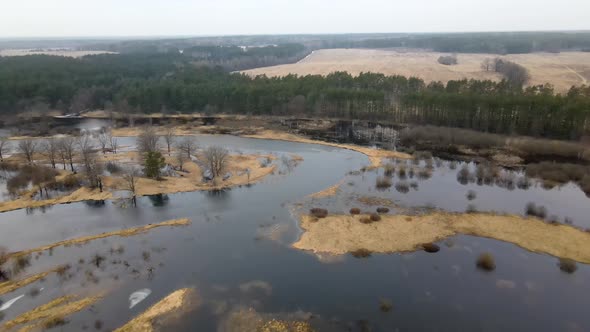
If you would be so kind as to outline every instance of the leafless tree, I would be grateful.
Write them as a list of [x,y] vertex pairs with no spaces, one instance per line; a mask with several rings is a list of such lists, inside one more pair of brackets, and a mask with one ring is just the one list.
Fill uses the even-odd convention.
[[137,138],[137,146],[138,150],[142,153],[157,152],[158,148],[159,137],[156,132],[154,128],[150,126],[145,126],[140,134]]
[[178,164],[180,171],[183,171],[183,166],[187,160],[188,160],[186,154],[185,156],[185,152],[178,150],[180,151],[176,151],[175,156],[175,158]]
[[99,188],[102,193],[102,175],[104,168],[102,164],[98,159],[96,155],[96,150],[94,144],[90,135],[83,135],[77,138],[77,143],[80,153],[81,158],[84,165],[84,171],[87,178],[89,182],[91,187],[95,188]]
[[59,155],[59,148],[58,143],[56,140],[52,139],[47,139],[43,144],[41,148],[43,153],[49,160],[51,164],[54,169],[56,168],[56,161]]
[[109,142],[111,151],[115,154],[117,153],[118,147],[118,139],[111,134],[109,138]]
[[18,151],[24,155],[26,159],[29,164],[32,164],[34,159],[34,154],[36,153],[37,149],[37,144],[38,143],[33,140],[29,139],[27,139],[19,141],[18,146]]
[[110,131],[107,129],[103,130],[101,130],[101,131],[98,135],[98,140],[103,154],[105,154],[108,146],[110,142],[111,134],[110,136]]
[[186,136],[180,141],[178,145],[178,149],[182,152],[186,154],[186,156],[189,160],[191,159],[191,155],[195,152],[198,146],[196,141],[193,137],[189,136]]
[[134,167],[129,167],[125,172],[123,177],[125,181],[125,189],[131,192],[132,197],[132,201],[135,206],[136,202],[137,182],[137,180],[138,176],[139,178],[140,171]]
[[229,154],[228,150],[222,147],[218,146],[211,146],[205,150],[204,155],[205,161],[208,169],[211,173],[211,176],[214,178],[221,176],[226,169],[229,158]]
[[5,137],[0,137],[0,161],[4,161],[3,159],[5,154],[9,151],[10,151],[10,144],[7,138]]
[[495,71],[494,66],[494,60],[490,58],[487,58],[482,62],[481,66],[482,70],[487,71]]
[[65,137],[61,139],[58,144],[60,156],[64,162],[64,170],[65,168],[65,163],[68,162],[70,166],[71,172],[75,172],[74,165],[73,167],[73,162],[75,154],[76,146],[76,141],[74,137]]
[[168,155],[170,156],[171,150],[171,148],[175,141],[174,130],[172,127],[167,127],[163,137],[167,146]]

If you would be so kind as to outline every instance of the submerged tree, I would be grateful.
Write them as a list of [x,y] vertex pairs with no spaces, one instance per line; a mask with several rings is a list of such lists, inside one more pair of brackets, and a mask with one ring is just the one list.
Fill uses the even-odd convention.
[[68,162],[70,166],[71,171],[75,173],[73,162],[75,154],[76,146],[76,140],[72,137],[63,137],[58,143],[60,156],[64,162],[64,170],[65,168],[65,163]]
[[18,144],[18,148],[19,152],[23,154],[29,164],[32,164],[34,159],[34,154],[36,153],[37,149],[37,144],[38,143],[33,140],[29,139],[24,139],[26,140],[21,140]]
[[196,141],[193,137],[189,136],[183,138],[181,142],[179,142],[178,147],[179,150],[186,154],[186,156],[189,160],[191,159],[191,155],[195,152],[198,146]]
[[53,139],[49,139],[44,142],[42,146],[42,150],[43,154],[47,157],[51,164],[54,169],[56,168],[56,163],[59,153],[59,149],[58,142]]
[[145,126],[140,134],[137,138],[136,143],[137,141],[137,147],[138,151],[144,154],[156,152],[158,151],[159,136],[157,134],[154,128],[150,126]]
[[171,127],[166,128],[166,129],[163,137],[167,147],[167,150],[169,157],[171,153],[171,148],[175,142],[174,129]]
[[131,192],[132,198],[131,196],[132,202],[135,206],[136,204],[137,180],[139,176],[139,172],[135,167],[131,167],[124,171],[123,179],[125,180],[125,189]]
[[4,155],[9,151],[10,151],[10,144],[7,138],[5,137],[0,137],[0,162],[3,162]]

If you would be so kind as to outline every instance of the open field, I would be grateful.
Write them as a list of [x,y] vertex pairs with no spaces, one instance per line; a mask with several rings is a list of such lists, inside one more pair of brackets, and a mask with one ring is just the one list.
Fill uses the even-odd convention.
[[[483,71],[480,66],[484,59],[497,57],[499,55],[485,54],[457,54],[459,64],[452,66],[441,65],[436,60],[445,53],[421,51],[377,50],[363,49],[327,49],[316,51],[304,59],[295,64],[284,65],[254,69],[243,72],[253,76],[265,74],[269,76],[284,76],[290,74],[306,75],[311,74],[325,75],[337,71],[346,71],[354,75],[364,72],[375,72],[390,75],[399,75],[420,77],[426,81],[442,81],[457,80],[465,78],[498,80],[502,77],[497,73]],[[554,85],[557,91],[566,91],[573,85],[587,84],[590,79],[590,52],[564,52],[559,54],[547,53],[518,54],[502,56],[504,58],[522,65],[528,69],[531,75],[530,85],[542,84],[548,82]]]
[[61,49],[57,50],[50,49],[46,50],[34,49],[4,49],[0,51],[0,56],[14,56],[37,55],[43,54],[46,55],[58,56],[71,57],[75,58],[82,57],[87,55],[108,54],[114,54],[113,52],[105,51],[84,51]]

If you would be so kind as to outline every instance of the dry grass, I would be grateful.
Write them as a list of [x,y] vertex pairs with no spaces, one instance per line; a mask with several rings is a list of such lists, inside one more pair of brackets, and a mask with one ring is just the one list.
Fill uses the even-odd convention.
[[[352,49],[326,49],[316,51],[306,58],[295,64],[283,65],[255,69],[244,71],[249,75],[285,76],[289,74],[307,75],[312,74],[326,75],[338,71],[346,71],[356,76],[362,72],[382,73],[388,75],[399,75],[423,78],[426,82],[439,81],[446,82],[450,80],[472,79],[501,81],[501,76],[496,73],[483,71],[480,67],[481,63],[487,58],[494,58],[498,55],[482,54],[458,54],[458,65],[446,66],[438,63],[438,58],[449,54],[434,52],[418,51]],[[556,90],[563,92],[569,89],[573,85],[587,84],[587,78],[583,75],[590,70],[590,53],[582,52],[563,52],[558,54],[546,53],[519,54],[503,56],[503,59],[517,63],[528,69],[531,75],[530,85],[543,84],[549,82],[555,86]]]
[[189,225],[191,221],[187,218],[180,219],[171,220],[155,224],[150,224],[142,226],[115,231],[102,233],[100,234],[81,237],[62,241],[36,248],[15,252],[7,255],[8,258],[15,258],[28,255],[32,253],[48,250],[61,246],[69,246],[79,244],[83,244],[93,240],[115,236],[127,237],[137,235],[159,227],[167,227],[184,226]]
[[301,216],[301,226],[304,231],[301,237],[293,246],[298,249],[337,254],[344,254],[362,247],[373,252],[403,252],[421,250],[424,243],[434,243],[457,234],[463,234],[491,238],[514,244],[533,252],[545,253],[556,257],[567,258],[584,263],[590,263],[590,233],[567,225],[551,225],[539,219],[510,215],[497,215],[485,213],[462,214],[458,213],[434,212],[411,217],[411,223],[405,220],[410,216],[398,215],[383,215],[381,222],[366,224],[361,223],[358,216],[342,215],[330,215],[319,223],[312,222],[310,216]]
[[195,290],[190,288],[183,288],[172,293],[152,306],[144,312],[131,320],[123,326],[115,330],[115,332],[144,332],[155,331],[154,324],[155,321],[173,315],[179,315],[190,310],[199,304],[194,301],[190,301],[195,298]]

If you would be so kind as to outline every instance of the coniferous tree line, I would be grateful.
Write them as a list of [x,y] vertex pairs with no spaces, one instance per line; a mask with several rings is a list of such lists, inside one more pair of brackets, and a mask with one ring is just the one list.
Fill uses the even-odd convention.
[[425,83],[422,79],[367,73],[355,77],[341,72],[324,76],[288,76],[280,78],[255,77],[228,72],[222,68],[202,67],[194,66],[190,57],[181,54],[167,55],[136,54],[132,55],[107,55],[89,56],[78,59],[43,56],[35,56],[0,58],[0,112],[5,115],[31,110],[59,110],[65,112],[76,112],[88,109],[111,109],[122,112],[164,113],[181,112],[227,113],[347,118],[459,127],[494,133],[526,135],[566,139],[577,139],[588,132],[590,111],[590,87],[574,87],[564,94],[557,94],[550,85],[523,87],[506,80],[500,82],[468,80]]

